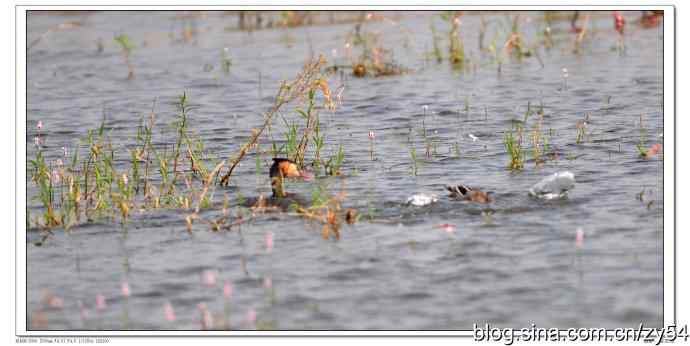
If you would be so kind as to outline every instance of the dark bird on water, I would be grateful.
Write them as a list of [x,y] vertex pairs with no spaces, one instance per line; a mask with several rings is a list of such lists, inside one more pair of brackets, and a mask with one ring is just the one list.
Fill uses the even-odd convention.
[[286,192],[284,188],[284,180],[287,178],[301,178],[306,181],[312,180],[312,176],[304,170],[300,170],[294,161],[284,158],[273,158],[273,163],[269,171],[269,177],[271,181],[272,195],[269,199],[262,196],[255,198],[251,198],[246,201],[245,205],[254,208],[260,208],[286,210],[293,204],[297,204],[302,206],[306,205],[305,201],[299,196],[293,193]]
[[471,188],[461,184],[456,186],[445,186],[450,193],[450,197],[455,198],[462,199],[482,204],[487,204],[493,201],[490,196],[491,192],[485,192]]

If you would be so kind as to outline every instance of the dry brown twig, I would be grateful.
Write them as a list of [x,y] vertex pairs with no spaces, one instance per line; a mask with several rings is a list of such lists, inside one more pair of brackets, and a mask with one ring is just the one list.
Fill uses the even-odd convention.
[[327,61],[321,55],[318,60],[307,63],[301,73],[291,82],[283,82],[277,93],[273,106],[266,112],[264,122],[261,128],[254,130],[251,138],[240,150],[236,158],[232,160],[229,170],[223,177],[219,183],[223,186],[228,186],[229,179],[235,168],[244,157],[249,150],[255,145],[258,139],[266,128],[270,126],[272,119],[282,106],[304,96],[310,89],[314,87],[314,82],[320,79],[320,71]]

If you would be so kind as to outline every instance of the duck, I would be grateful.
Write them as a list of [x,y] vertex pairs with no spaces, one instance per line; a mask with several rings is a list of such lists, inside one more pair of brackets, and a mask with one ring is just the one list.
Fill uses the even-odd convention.
[[283,184],[285,178],[301,178],[306,181],[310,181],[313,177],[307,171],[299,169],[298,165],[292,160],[285,158],[273,158],[273,163],[269,171],[269,176],[271,183],[272,191],[272,195],[269,199],[262,196],[255,198],[249,198],[244,205],[253,208],[260,208],[263,210],[277,209],[282,210],[287,210],[291,205],[296,204],[304,206],[306,204],[305,200],[298,195],[286,192]]
[[481,204],[487,204],[492,202],[492,198],[490,196],[491,192],[484,192],[477,189],[473,189],[465,185],[460,184],[456,186],[449,185],[445,187],[450,193],[450,197],[455,198],[461,198],[465,200]]

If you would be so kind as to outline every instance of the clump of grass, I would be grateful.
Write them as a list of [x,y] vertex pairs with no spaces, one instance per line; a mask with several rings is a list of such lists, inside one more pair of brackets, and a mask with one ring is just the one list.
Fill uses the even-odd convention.
[[330,157],[324,164],[326,174],[333,176],[340,175],[342,165],[345,159],[345,154],[343,146],[339,145],[337,152]]
[[[510,157],[510,161],[508,167],[512,170],[519,170],[523,169],[527,150],[523,142],[525,127],[529,118],[533,113],[530,102],[528,102],[526,111],[522,120],[515,121],[509,131],[504,134],[504,146]],[[533,157],[538,165],[541,161],[541,157],[545,150],[543,135],[541,130],[543,117],[543,104],[538,114],[539,114],[539,119],[532,132]]]
[[581,144],[585,142],[589,136],[587,130],[587,125],[588,127],[590,120],[591,116],[590,112],[589,114],[588,112],[583,120],[578,120],[576,124],[576,144]]
[[465,56],[463,40],[460,36],[460,17],[462,14],[462,12],[453,11],[448,18],[451,25],[451,29],[449,33],[449,58],[450,62],[454,67],[459,68],[463,68],[465,63]]
[[524,166],[525,155],[525,151],[523,147],[522,139],[523,129],[522,125],[515,125],[511,130],[506,132],[504,136],[504,144],[506,151],[510,157],[509,168],[512,170],[521,170]]
[[504,49],[509,54],[519,61],[526,57],[528,57],[532,54],[528,47],[522,34],[520,30],[520,15],[518,14],[513,16],[511,20],[511,30],[509,36],[504,45]]
[[392,51],[386,49],[380,41],[380,35],[372,32],[363,32],[362,28],[368,15],[362,22],[356,24],[353,32],[348,34],[346,46],[360,47],[360,53],[358,57],[351,62],[351,66],[352,72],[355,77],[365,77],[370,76],[375,77],[379,77],[404,74],[408,70],[395,62]]
[[[67,148],[63,148],[65,163],[59,159],[56,169],[51,169],[44,160],[42,148],[38,148],[36,159],[30,161],[32,168],[32,179],[39,188],[39,197],[45,211],[44,219],[35,221],[35,226],[49,229],[60,226],[67,229],[79,222],[83,215],[88,222],[101,217],[115,220],[118,215],[121,223],[126,224],[133,208],[155,208],[168,207],[190,209],[199,191],[192,180],[193,175],[197,175],[205,188],[209,183],[209,176],[218,172],[208,173],[204,161],[202,140],[194,137],[187,127],[189,106],[186,94],[182,94],[178,103],[179,117],[175,123],[177,136],[172,151],[156,149],[152,142],[155,115],[153,109],[147,123],[143,117],[135,135],[136,143],[128,152],[129,167],[116,168],[116,151],[106,130],[105,111],[100,127],[87,131],[87,137],[81,141],[87,152],[86,158],[80,162],[78,147],[69,161]],[[206,208],[210,206],[210,197],[203,191],[196,208]],[[183,179],[187,188],[183,191],[176,188],[176,180]],[[185,174],[181,167],[189,164],[192,174]],[[152,182],[154,172],[159,183],[156,188]]]
[[128,35],[122,34],[115,37],[114,40],[121,48],[123,58],[126,65],[128,69],[128,79],[134,79],[134,68],[130,61],[130,55],[134,48],[134,46],[130,39]]
[[42,151],[39,146],[36,156],[30,163],[32,167],[32,181],[35,182],[39,189],[39,193],[38,198],[41,202],[45,211],[43,214],[43,226],[47,228],[58,226],[62,224],[62,220],[57,214],[53,207],[53,195],[54,191],[52,173],[45,161]]

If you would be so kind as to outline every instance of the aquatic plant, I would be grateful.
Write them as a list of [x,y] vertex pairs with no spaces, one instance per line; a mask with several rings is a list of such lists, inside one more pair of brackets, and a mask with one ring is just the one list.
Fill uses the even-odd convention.
[[374,142],[376,135],[375,137],[375,132],[371,131],[370,130],[368,136],[370,143],[370,157],[373,162],[374,159]]
[[524,167],[525,153],[523,148],[522,137],[523,129],[522,125],[517,125],[513,126],[510,130],[505,133],[504,138],[504,144],[506,151],[510,157],[509,168],[512,170],[519,170]]
[[412,175],[415,176],[417,175],[418,169],[418,162],[417,158],[416,149],[414,145],[411,145],[410,148],[410,156],[412,163]]
[[542,129],[544,113],[542,105],[537,113],[537,120],[532,129],[530,136],[532,147],[532,157],[536,165],[542,164],[545,160],[543,157],[548,150],[548,138],[543,134]]
[[465,63],[465,58],[464,45],[459,33],[460,25],[460,17],[462,14],[462,12],[453,12],[453,14],[448,17],[448,19],[451,25],[451,29],[449,33],[449,59],[452,65],[457,68],[463,68]]
[[114,40],[120,47],[122,51],[122,55],[125,63],[128,69],[128,79],[134,79],[134,68],[130,61],[130,55],[134,48],[134,46],[130,39],[128,35],[122,34],[115,37]]
[[581,120],[577,121],[576,126],[576,144],[580,144],[584,142],[586,140],[587,134],[587,126],[589,122],[590,118],[590,114],[588,113],[587,113],[584,120]]
[[221,52],[221,67],[224,72],[224,73],[228,74],[232,65],[232,61],[229,56],[229,48],[225,47]]
[[[386,19],[385,17],[376,15],[369,13],[361,21],[354,26],[354,30],[349,33],[346,38],[346,47],[359,47],[360,53],[358,57],[351,62],[350,67],[355,77],[363,77],[370,76],[377,77],[397,75],[407,72],[407,70],[395,62],[391,51],[383,46],[380,39],[381,35],[373,32],[363,32],[363,28],[366,21],[379,17]],[[338,66],[332,66],[331,70],[337,70]]]
[[340,175],[340,170],[343,163],[345,159],[345,154],[343,145],[339,145],[337,152],[331,156],[329,158],[325,163],[324,166],[326,174],[333,176]]

